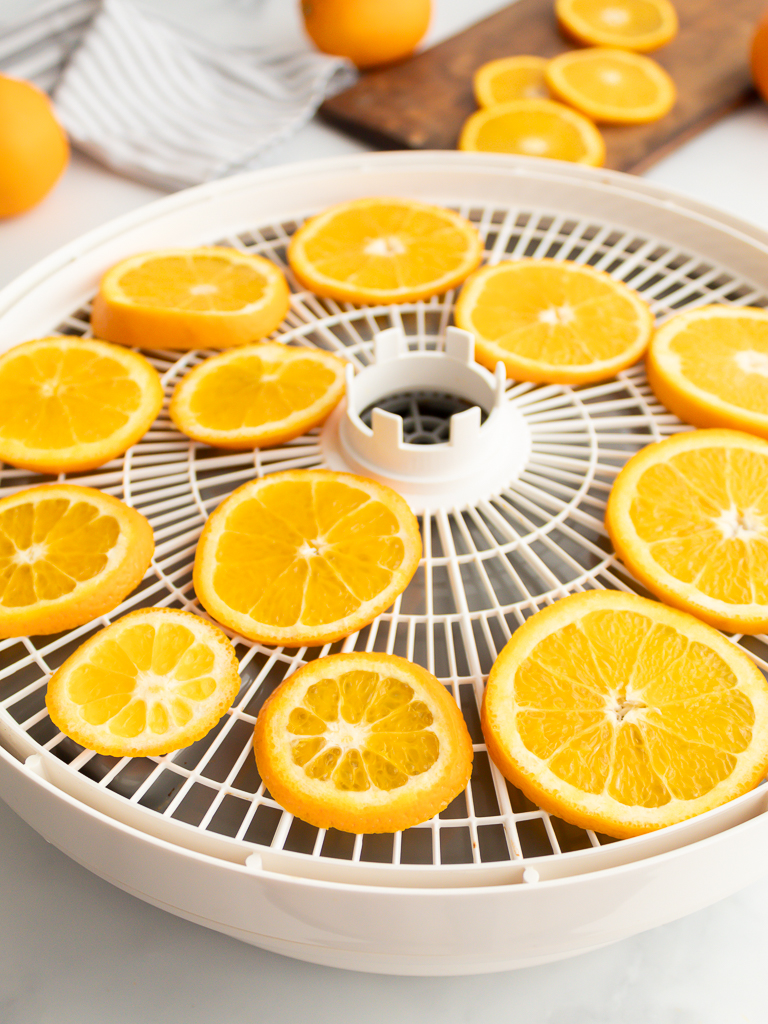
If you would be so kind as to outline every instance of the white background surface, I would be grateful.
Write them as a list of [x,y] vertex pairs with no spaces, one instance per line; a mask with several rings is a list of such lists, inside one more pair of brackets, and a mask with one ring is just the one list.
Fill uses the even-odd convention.
[[[766,1024],[768,1020],[768,879],[698,914],[599,951],[555,964],[500,975],[431,979],[379,977],[312,966],[267,953],[175,918],[128,896],[79,867],[44,841],[0,802],[0,1024],[220,1024],[360,1021],[369,1024],[433,1021],[449,1024],[490,1020],[530,1024]],[[768,230],[768,105],[756,103],[728,117],[654,167],[645,177],[721,208]],[[0,284],[4,284],[61,245],[89,229],[160,196],[161,192],[120,178],[76,153],[61,183],[41,205],[21,218],[0,223]],[[294,0],[144,0],[144,6],[164,13],[218,41],[294,47],[304,45]],[[366,149],[362,144],[314,121],[292,139],[266,154],[263,166]],[[433,43],[503,6],[506,0],[435,0],[435,17],[426,43]],[[0,0],[0,23],[27,7],[29,0]]]

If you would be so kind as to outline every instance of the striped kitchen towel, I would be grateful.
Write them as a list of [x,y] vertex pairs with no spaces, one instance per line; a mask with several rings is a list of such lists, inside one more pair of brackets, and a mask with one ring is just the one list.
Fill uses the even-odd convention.
[[3,74],[32,81],[46,92],[56,84],[67,61],[100,7],[100,0],[44,0],[31,6],[25,3],[23,15],[8,19],[0,14],[0,70]]
[[[80,30],[82,37],[68,61],[52,94],[56,111],[73,144],[115,170],[142,181],[172,190],[225,176],[255,166],[264,150],[289,136],[310,119],[325,96],[352,83],[356,73],[349,61],[306,50],[289,54],[224,47],[200,39],[125,0],[47,0],[14,34],[18,49],[5,36],[6,66],[12,56],[19,68],[26,52],[27,68],[38,67],[38,85],[46,73],[50,75]],[[48,38],[43,31],[46,22],[51,30]]]

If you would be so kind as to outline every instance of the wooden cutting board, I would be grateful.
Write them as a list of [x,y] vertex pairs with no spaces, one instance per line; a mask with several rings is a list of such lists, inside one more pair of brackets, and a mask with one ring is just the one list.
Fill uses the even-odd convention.
[[[489,60],[516,54],[534,54],[550,57],[576,46],[560,33],[553,11],[553,0],[520,0],[454,37],[402,63],[363,75],[356,85],[325,102],[320,110],[331,122],[386,148],[454,149],[464,120],[476,109],[471,83],[474,70]],[[752,96],[748,64],[749,44],[756,22],[768,5],[768,0],[674,0],[680,21],[679,36],[652,55],[672,76],[678,88],[678,100],[672,112],[656,123],[634,126],[601,126],[607,148],[606,167],[638,173]]]

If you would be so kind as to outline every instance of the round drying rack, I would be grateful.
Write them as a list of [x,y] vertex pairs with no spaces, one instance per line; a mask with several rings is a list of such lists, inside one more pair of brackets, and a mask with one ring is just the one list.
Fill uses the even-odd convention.
[[[511,633],[535,611],[569,593],[600,587],[643,592],[612,552],[602,520],[614,475],[638,449],[686,427],[656,401],[640,363],[607,382],[577,387],[509,382],[473,364],[470,339],[451,325],[455,293],[403,305],[358,307],[317,297],[296,284],[286,263],[286,243],[306,217],[333,203],[362,196],[397,195],[449,206],[473,221],[485,240],[486,262],[537,256],[589,264],[625,281],[649,301],[658,320],[705,303],[768,306],[768,236],[719,212],[627,175],[531,158],[435,152],[374,154],[309,162],[226,179],[170,196],[84,236],[30,270],[0,294],[0,350],[49,333],[89,336],[89,304],[104,270],[127,254],[164,247],[218,243],[265,256],[285,270],[292,290],[290,313],[271,338],[291,345],[323,348],[347,359],[349,398],[322,428],[276,448],[234,454],[193,442],[176,432],[164,409],[147,435],[121,458],[90,472],[59,477],[115,495],[147,515],[155,531],[156,553],[142,585],[111,613],[65,634],[0,641],[0,795],[35,829],[89,869],[151,903],[254,944],[314,962],[381,972],[425,974],[471,973],[544,962],[599,946],[705,906],[753,880],[765,870],[768,790],[763,786],[712,812],[648,835],[620,842],[574,827],[541,810],[505,781],[487,756],[478,719],[485,677]],[[43,703],[48,676],[92,633],[134,608],[169,605],[204,614],[194,597],[192,565],[197,539],[209,513],[242,482],[274,471],[327,466],[365,472],[398,486],[419,516],[425,550],[418,572],[394,605],[356,635],[319,649],[270,648],[234,636],[243,684],[232,709],[204,739],[182,750],[154,758],[109,758],[84,749],[56,730]],[[256,771],[250,740],[260,705],[281,681],[305,662],[340,650],[392,652],[424,665],[448,687],[463,711],[476,750],[472,779],[466,790],[434,819],[395,835],[354,835],[311,827],[282,810],[265,789]],[[180,377],[212,353],[148,351],[169,396]],[[5,466],[0,469],[0,497],[50,479]],[[735,638],[760,667],[768,670],[768,637]]]

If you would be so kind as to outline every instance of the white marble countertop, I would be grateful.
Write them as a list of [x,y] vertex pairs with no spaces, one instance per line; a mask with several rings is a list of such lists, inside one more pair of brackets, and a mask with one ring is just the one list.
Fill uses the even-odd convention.
[[[553,964],[504,974],[453,978],[399,978],[359,974],[310,965],[271,954],[176,918],[123,893],[75,864],[36,834],[0,801],[0,1024],[190,1024],[265,1021],[288,1024],[307,1019],[323,1024],[341,1021],[462,1024],[490,1019],[531,1024],[765,1024],[768,1020],[765,973],[768,944],[768,877],[730,898],[689,917],[596,952]],[[729,116],[655,166],[646,177],[768,229],[768,105],[756,103]],[[159,191],[123,179],[76,153],[61,183],[41,205],[23,217],[0,223],[0,286],[48,254],[85,231],[162,195]],[[248,30],[261,42],[300,45],[297,5],[289,0],[161,0],[164,11],[225,41],[248,42]],[[368,148],[315,120],[263,158],[264,166]],[[507,0],[435,0],[436,13],[427,42],[435,42],[503,6]],[[0,0],[2,21],[29,0]]]

